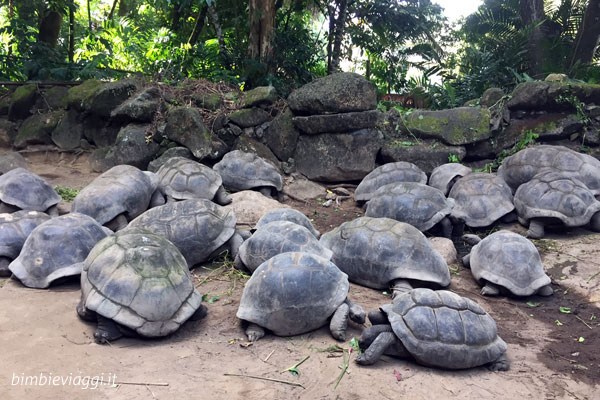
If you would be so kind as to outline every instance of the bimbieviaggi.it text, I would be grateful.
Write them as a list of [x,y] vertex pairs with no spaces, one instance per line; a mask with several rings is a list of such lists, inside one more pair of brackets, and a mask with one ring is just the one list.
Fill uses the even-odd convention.
[[89,389],[93,390],[98,388],[101,385],[111,386],[116,384],[116,374],[102,374],[93,376],[87,375],[75,375],[71,373],[68,375],[54,375],[51,373],[46,373],[42,372],[38,375],[25,375],[24,373],[16,374],[13,371],[11,383],[11,386],[72,386],[79,387],[83,390]]

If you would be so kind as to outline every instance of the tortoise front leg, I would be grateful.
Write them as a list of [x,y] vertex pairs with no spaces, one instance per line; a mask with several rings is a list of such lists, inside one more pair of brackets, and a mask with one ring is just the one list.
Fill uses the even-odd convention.
[[249,323],[248,327],[247,327],[245,332],[250,342],[254,342],[258,340],[264,336],[265,332],[264,328],[258,325],[253,323]]
[[498,286],[490,282],[486,282],[482,289],[481,290],[481,295],[490,296],[496,296],[500,294],[500,290]]
[[531,219],[529,223],[529,228],[526,234],[527,237],[533,239],[540,239],[544,237],[545,230],[544,227],[543,223],[540,221],[535,219]]
[[232,199],[226,192],[223,186],[220,186],[215,194],[214,199],[215,202],[220,205],[226,205],[232,203]]
[[404,293],[406,293],[412,290],[413,288],[411,284],[406,280],[402,279],[399,279],[392,281],[392,300],[393,300],[400,295]]
[[498,359],[488,364],[487,368],[492,371],[508,371],[510,367],[510,361],[507,356],[504,352]]
[[371,311],[368,315],[368,318],[372,325],[390,324],[388,319],[387,314],[380,309],[379,309]]
[[333,315],[330,324],[330,331],[332,335],[336,340],[343,341],[345,340],[346,333],[348,321],[348,317],[350,312],[350,306],[346,303],[342,303],[337,309]]
[[345,302],[349,307],[349,318],[354,322],[360,324],[364,324],[366,319],[366,314],[362,307],[356,303],[355,303],[348,299],[346,299]]
[[199,307],[190,318],[190,320],[195,321],[197,321],[202,319],[207,316],[208,311],[207,307],[203,304],[202,303]]
[[357,364],[364,365],[371,365],[375,363],[384,353],[388,348],[394,344],[397,339],[393,332],[381,332],[366,350],[362,353],[357,356],[355,360]]
[[450,239],[452,236],[453,229],[453,225],[451,221],[448,217],[444,217],[439,223],[442,229],[442,236]]
[[105,224],[106,227],[110,229],[114,232],[116,232],[125,228],[128,224],[127,218],[126,218],[124,214],[120,214],[113,219]]
[[10,277],[12,273],[8,267],[12,260],[7,257],[0,257],[0,277]]
[[388,322],[383,324],[377,324],[367,328],[363,331],[359,339],[359,346],[362,351],[366,350],[375,340],[382,332],[393,332],[391,325]]
[[76,311],[79,317],[83,320],[90,322],[96,322],[97,320],[96,313],[90,310],[85,307],[85,301],[82,293],[81,299],[76,308]]
[[116,340],[122,337],[123,335],[117,324],[113,320],[109,319],[97,314],[97,318],[98,324],[94,334],[95,343],[102,344]]

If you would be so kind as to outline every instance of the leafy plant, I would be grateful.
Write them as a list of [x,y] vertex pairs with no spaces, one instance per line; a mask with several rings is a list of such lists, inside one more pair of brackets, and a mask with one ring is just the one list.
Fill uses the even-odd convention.
[[451,163],[459,163],[460,161],[457,155],[450,153],[448,156],[448,162]]
[[57,185],[53,188],[62,199],[63,201],[68,202],[72,202],[79,192],[79,190],[63,186]]

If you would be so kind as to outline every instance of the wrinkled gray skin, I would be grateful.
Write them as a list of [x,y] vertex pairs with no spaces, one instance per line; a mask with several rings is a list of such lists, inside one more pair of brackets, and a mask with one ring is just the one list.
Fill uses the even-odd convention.
[[0,214],[0,277],[7,277],[11,275],[11,271],[8,269],[8,265],[19,255],[25,241],[31,232],[40,224],[50,219],[50,216],[44,213],[36,211],[27,211],[24,210],[9,214],[10,213]]
[[34,288],[47,288],[55,281],[62,278],[81,274],[82,263],[95,244],[112,232],[100,225],[90,217],[79,213],[71,213],[59,217],[53,218],[37,226],[27,238],[19,255],[9,266],[10,271],[26,286]]
[[0,176],[0,213],[10,213],[21,210],[46,212],[53,216],[58,216],[58,211],[55,206],[60,202],[61,198],[45,180],[23,168],[16,168]]
[[72,211],[88,215],[100,223],[115,231],[122,229],[133,219],[152,206],[163,204],[165,199],[161,199],[160,193],[157,189],[158,181],[156,174],[142,171],[135,167],[127,165],[118,165],[105,172],[92,181],[88,186],[81,190],[72,203]]
[[545,145],[539,145],[531,148],[524,149],[511,156],[504,159],[498,171],[498,175],[509,185],[514,192],[521,185],[529,181],[536,175],[544,170],[561,171],[569,176],[580,180],[591,190],[594,195],[600,194],[600,160],[589,155],[576,152],[563,146]]
[[182,157],[172,157],[167,160],[156,173],[159,180],[159,190],[167,197],[167,201],[175,200],[202,199],[214,200],[217,204],[224,205],[231,203],[231,199],[226,193],[222,185],[222,180],[220,175],[210,168],[198,162]]
[[518,187],[514,197],[514,204],[521,223],[525,226],[530,226],[526,236],[536,239],[543,238],[545,231],[545,226],[556,224],[571,227],[583,226],[589,223],[592,230],[600,233],[600,202],[596,200],[593,193],[584,183],[568,174],[558,171],[549,170],[540,173],[527,182]]
[[292,222],[305,227],[318,239],[320,237],[320,233],[316,230],[309,219],[304,214],[297,210],[290,208],[279,208],[270,211],[263,215],[257,223],[254,229],[258,229],[262,226],[275,221],[287,221]]
[[254,189],[259,191],[267,197],[271,197],[272,191],[280,192],[283,187],[283,179],[277,168],[265,160],[254,154],[235,150],[226,154],[221,161],[214,165],[213,169],[221,176],[225,187],[234,191],[240,191],[250,189]]
[[471,173],[471,169],[459,163],[446,163],[435,168],[430,175],[428,185],[441,191],[446,196],[456,181],[462,177]]
[[400,161],[399,162],[389,163],[383,165],[375,169],[365,176],[361,182],[355,190],[354,197],[357,202],[368,201],[372,198],[377,189],[388,184],[402,182],[415,182],[424,184],[428,181],[426,174],[414,164],[408,162]]
[[450,238],[453,230],[453,223],[448,217],[454,206],[454,200],[446,198],[443,193],[439,190],[421,183],[411,182],[399,182],[380,187],[372,196],[367,205],[365,216],[380,218],[389,218],[411,224],[421,231],[427,231],[440,223],[444,237]]
[[509,215],[514,209],[512,192],[509,186],[499,177],[493,174],[477,172],[478,173],[471,173],[459,179],[453,186],[449,193],[449,198],[455,199],[455,206],[452,212],[452,216],[458,219],[464,220],[467,226],[476,228],[489,226],[497,220],[502,218],[508,221]]
[[539,252],[532,242],[518,234],[506,230],[502,230],[494,233],[481,240],[473,234],[463,240],[476,243],[469,254],[463,258],[463,264],[470,268],[474,277],[482,287],[481,294],[491,296],[497,295],[504,289],[517,296],[527,296],[536,294],[544,296],[552,295],[553,291],[550,285],[551,280],[545,273]]
[[216,257],[225,250],[235,259],[238,249],[244,240],[236,230],[236,220],[234,212],[205,199],[191,199],[178,202],[173,202],[153,208],[145,212],[130,222],[129,227],[144,229],[165,237],[174,244],[184,256],[190,268],[197,264]]
[[424,289],[415,289],[398,297],[393,304],[382,305],[380,313],[374,312],[369,313],[369,318],[379,314],[375,321],[384,325],[374,325],[363,332],[359,344],[364,351],[356,357],[356,363],[364,365],[374,364],[383,354],[404,358],[411,358],[422,365],[447,369],[465,369],[486,365],[492,371],[507,371],[511,365],[506,355],[506,344],[498,335],[495,321],[476,303],[469,299],[449,291]]
[[239,253],[234,262],[235,267],[241,269],[244,267],[253,272],[264,262],[276,255],[287,252],[301,252],[314,254],[329,260],[332,254],[330,250],[321,245],[311,232],[305,227],[289,221],[273,221],[273,222],[263,225],[247,240],[240,246]]
[[236,317],[249,323],[246,333],[250,341],[256,341],[265,335],[265,328],[280,336],[289,336],[301,334],[317,329],[326,324],[330,316],[330,329],[332,336],[338,340],[344,340],[349,316],[355,322],[361,324],[365,322],[365,314],[361,307],[347,299],[349,287],[347,276],[328,260],[312,254],[296,252],[278,254],[261,265],[246,283]]
[[93,337],[97,343],[108,343],[123,336],[138,336],[152,338],[165,336],[177,330],[186,320],[203,318],[206,314],[206,307],[201,304],[202,297],[195,288],[184,257],[171,242],[161,236],[135,228],[127,228],[99,242],[90,253],[84,262],[81,277],[82,296],[76,312],[82,319],[98,323]]
[[450,276],[447,264],[422,233],[413,226],[387,218],[378,218],[362,217],[345,223],[321,237],[320,242],[333,252],[332,262],[347,274],[351,281],[375,289],[387,289],[393,286],[393,297],[413,288],[411,282],[418,285],[428,284],[446,288],[450,283]]

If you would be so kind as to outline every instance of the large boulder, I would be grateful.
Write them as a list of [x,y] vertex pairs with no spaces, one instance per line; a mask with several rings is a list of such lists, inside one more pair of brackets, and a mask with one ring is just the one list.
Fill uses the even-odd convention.
[[467,153],[464,146],[450,146],[439,143],[433,143],[430,141],[425,142],[423,141],[417,144],[411,142],[411,145],[405,145],[401,142],[395,141],[388,141],[383,146],[381,150],[381,158],[385,163],[403,161],[412,163],[416,165],[428,175],[438,166],[450,162],[450,157],[455,161],[460,161],[465,157]]
[[484,107],[491,107],[498,104],[498,102],[503,98],[504,94],[503,90],[499,88],[488,88],[483,94],[480,100],[480,105]]
[[100,149],[94,152],[92,165],[93,169],[99,172],[105,171],[117,165],[126,164],[134,166],[140,169],[145,170],[148,164],[154,157],[160,148],[159,144],[147,139],[147,135],[146,131],[149,125],[131,123],[120,130],[113,146],[104,153],[104,149]]
[[428,111],[422,110],[414,111],[403,119],[401,125],[403,131],[416,136],[437,139],[447,144],[457,146],[478,142],[486,139],[491,136],[490,125],[490,110],[485,108],[465,107],[435,111]]
[[71,87],[68,91],[67,96],[63,98],[62,103],[63,107],[75,109],[79,111],[88,111],[90,106],[90,101],[103,84],[99,80],[91,79],[85,81],[79,85]]
[[83,136],[83,126],[79,118],[79,113],[75,110],[69,110],[59,123],[52,133],[51,138],[54,143],[60,148],[64,150],[72,150],[79,147]]
[[5,119],[0,119],[0,147],[10,147],[12,144],[17,133],[17,124],[14,123]]
[[299,131],[294,126],[292,119],[293,115],[290,109],[286,108],[283,112],[276,116],[270,124],[266,132],[266,144],[278,158],[280,161],[286,161],[294,155],[299,134]]
[[167,138],[188,148],[197,159],[201,160],[209,158],[212,159],[216,158],[222,154],[223,149],[228,147],[219,139],[213,136],[203,123],[201,115],[199,111],[193,108],[185,107],[178,107],[170,110],[166,116],[165,134]]
[[99,147],[104,147],[112,145],[115,141],[120,128],[119,124],[112,124],[111,121],[107,121],[106,118],[91,114],[84,114],[83,125],[83,132],[85,139]]
[[551,82],[534,81],[530,82],[524,82],[520,84],[513,90],[511,99],[506,103],[511,110],[546,110],[550,108],[567,110],[573,109],[573,105],[566,99],[573,96],[583,103],[600,103],[600,85],[596,84]]
[[371,110],[367,111],[320,115],[302,116],[294,117],[293,122],[295,127],[306,134],[331,133],[337,133],[353,131],[368,128],[374,128],[382,113],[377,110]]
[[12,121],[23,119],[27,118],[30,114],[30,110],[35,103],[37,91],[37,86],[33,83],[28,85],[20,86],[13,92],[8,112],[8,119]]
[[271,117],[269,113],[259,108],[254,107],[249,109],[242,109],[237,111],[233,113],[228,116],[229,120],[238,126],[242,128],[246,128],[258,126],[271,119]]
[[327,133],[315,135],[300,135],[294,157],[296,164],[297,170],[310,179],[321,181],[343,181],[360,180],[376,167],[376,157],[382,143],[383,135],[376,129],[364,129],[348,133]]
[[321,185],[305,178],[300,174],[294,174],[290,181],[284,184],[283,193],[293,199],[301,201],[307,201],[318,198],[324,198],[327,194],[327,189]]
[[25,120],[19,129],[13,144],[15,148],[20,149],[29,145],[40,144],[52,144],[51,134],[63,117],[65,112],[61,110],[49,113],[33,115]]
[[376,108],[377,104],[377,99],[375,86],[361,75],[354,73],[341,72],[317,79],[310,83],[292,92],[288,98],[288,104],[294,113],[299,114],[317,114],[350,112],[371,110]]
[[120,105],[111,112],[111,117],[120,121],[151,122],[157,112],[163,109],[164,105],[159,89],[156,87],[149,87],[144,89]]
[[264,86],[260,87],[257,87],[246,92],[244,92],[244,96],[242,101],[242,105],[244,108],[259,107],[257,106],[269,105],[273,104],[277,99],[277,94],[276,89],[272,86]]
[[138,90],[138,84],[136,81],[129,79],[126,79],[104,84],[96,91],[92,95],[89,100],[89,111],[96,115],[104,117],[110,117],[112,111]]

